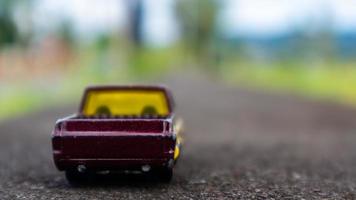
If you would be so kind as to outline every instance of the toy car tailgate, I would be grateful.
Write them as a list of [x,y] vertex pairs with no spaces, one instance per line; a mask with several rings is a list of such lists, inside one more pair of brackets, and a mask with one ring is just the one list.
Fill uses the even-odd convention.
[[93,158],[97,159],[104,158],[133,158],[151,158],[164,157],[165,153],[169,151],[172,145],[170,140],[168,138],[166,131],[167,122],[162,119],[137,119],[133,120],[125,119],[98,119],[92,120],[77,120],[67,121],[62,128],[61,139],[61,143],[64,155],[67,155],[71,158]]

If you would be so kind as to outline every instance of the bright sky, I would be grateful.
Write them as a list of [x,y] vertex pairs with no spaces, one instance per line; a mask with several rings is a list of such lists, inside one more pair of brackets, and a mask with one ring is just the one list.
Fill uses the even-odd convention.
[[[278,34],[289,31],[297,26],[302,27],[314,27],[326,22],[339,31],[345,31],[356,30],[356,0],[251,0],[223,0],[225,4],[220,20],[220,26],[227,34],[258,35],[271,35]],[[124,27],[126,20],[125,6],[124,3],[128,0],[105,0],[104,4],[102,0],[39,0],[36,9],[36,24],[43,30],[53,29],[58,21],[64,17],[73,18],[76,29],[81,36],[90,37],[98,32],[116,30]],[[146,21],[144,27],[146,39],[152,43],[160,45],[166,44],[177,39],[177,26],[174,20],[173,6],[175,0],[144,0],[146,7],[145,17]]]
[[244,35],[271,35],[286,32],[299,26],[312,29],[313,27],[322,25],[324,23],[328,24],[337,31],[345,31],[356,30],[356,0],[265,0],[261,1],[255,0],[225,0],[227,3],[223,13],[222,21],[225,26],[223,28],[229,33],[237,33]]
[[105,0],[104,4],[102,0],[89,0],[91,1],[83,0],[39,0],[37,5],[35,7],[35,22],[41,30],[53,30],[62,20],[67,18],[72,20],[76,30],[84,36],[91,37],[92,33],[96,33],[104,31],[112,31],[123,26],[126,20],[126,15],[125,10],[122,4],[119,0]]
[[144,34],[147,40],[153,43],[161,43],[158,45],[163,45],[168,44],[172,41],[178,38],[178,27],[175,22],[174,15],[174,6],[175,0],[145,0],[145,5],[147,10],[145,14],[146,22],[144,26],[145,33]]

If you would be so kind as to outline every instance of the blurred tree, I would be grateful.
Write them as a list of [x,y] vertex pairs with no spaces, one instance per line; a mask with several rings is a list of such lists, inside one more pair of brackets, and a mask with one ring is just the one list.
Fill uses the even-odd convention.
[[16,42],[23,47],[28,47],[31,43],[33,40],[34,35],[33,14],[33,10],[34,8],[37,4],[38,0],[15,0],[12,2],[16,2],[16,4],[14,4],[12,12],[14,13],[14,18],[15,18],[18,31],[18,37]]
[[96,57],[96,61],[93,66],[96,74],[97,78],[101,79],[105,79],[111,71],[110,70],[110,55],[109,57],[110,51],[110,47],[112,36],[107,33],[101,33],[96,39],[95,45],[97,50]]
[[[176,8],[177,18],[180,26],[181,32],[183,39],[186,48],[192,50],[194,55],[198,60],[200,62],[209,60],[211,52],[211,45],[214,39],[215,33],[215,24],[217,16],[218,8],[218,2],[215,0],[177,0],[176,4]],[[209,62],[204,64],[211,63]]]
[[18,33],[17,28],[13,19],[12,12],[11,12],[16,4],[18,2],[14,0],[3,0],[1,1],[0,2],[0,47],[11,44],[15,43],[18,38]]
[[324,59],[324,61],[329,62],[335,59],[336,57],[336,47],[335,40],[336,36],[329,23],[325,22],[327,23],[322,24],[321,28],[320,29],[317,34],[318,34],[317,38],[316,39],[316,47],[319,52],[320,56],[320,57]]
[[26,46],[31,42],[33,34],[32,25],[32,15],[33,7],[37,0],[0,0],[0,46],[11,45],[15,43]]
[[103,34],[105,33],[101,34],[97,37],[96,41],[96,45],[97,49],[101,52],[106,51],[109,49],[110,44],[110,40],[111,38],[109,34]]
[[61,23],[58,29],[58,35],[63,42],[64,42],[70,47],[74,47],[76,41],[74,32],[73,27],[72,21],[69,19],[64,19]]
[[128,18],[128,22],[126,31],[126,47],[125,52],[127,55],[127,60],[129,68],[135,75],[139,72],[142,71],[142,67],[145,67],[145,62],[142,62],[143,46],[143,34],[142,32],[144,20],[143,16],[144,8],[144,4],[143,0],[124,0],[127,10]]
[[17,39],[18,33],[17,34],[17,29],[11,18],[8,15],[4,14],[0,14],[0,47],[11,44],[15,43]]
[[128,9],[128,17],[129,21],[128,26],[128,37],[131,43],[131,45],[138,47],[142,46],[143,40],[142,36],[143,18],[143,10],[144,12],[143,4],[143,0],[132,0],[128,1],[125,1]]
[[329,63],[336,58],[336,50],[335,37],[336,37],[331,25],[329,25],[333,23],[332,16],[327,13],[332,13],[327,7],[322,18],[317,18],[311,17],[303,23],[296,27],[294,31],[295,40],[294,43],[295,49],[291,53],[289,57],[293,57],[297,60],[303,60],[309,63],[308,65],[310,68],[310,61],[323,62],[327,62]]

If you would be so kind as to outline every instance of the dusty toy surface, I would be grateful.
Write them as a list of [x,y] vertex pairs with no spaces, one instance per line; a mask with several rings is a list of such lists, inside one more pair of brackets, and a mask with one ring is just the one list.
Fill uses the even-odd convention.
[[158,176],[161,180],[170,181],[173,173],[173,168],[180,154],[181,140],[181,120],[176,120],[174,114],[174,106],[172,97],[168,90],[162,87],[152,86],[97,86],[87,88],[83,96],[80,108],[78,113],[68,117],[58,120],[52,134],[52,142],[54,162],[58,170],[66,172],[67,180],[71,183],[79,181],[88,173],[134,172],[147,173],[152,173]]

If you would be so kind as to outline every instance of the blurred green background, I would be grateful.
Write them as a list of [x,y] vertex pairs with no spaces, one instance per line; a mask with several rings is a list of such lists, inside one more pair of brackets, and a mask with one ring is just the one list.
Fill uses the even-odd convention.
[[178,71],[180,76],[195,71],[207,74],[216,80],[233,85],[307,96],[312,98],[356,105],[356,2],[345,0],[290,0],[268,0],[264,1],[252,0],[125,0],[88,1],[82,0],[0,0],[0,119],[17,116],[40,108],[77,101],[86,85],[91,84],[119,84],[141,82],[153,80]]

